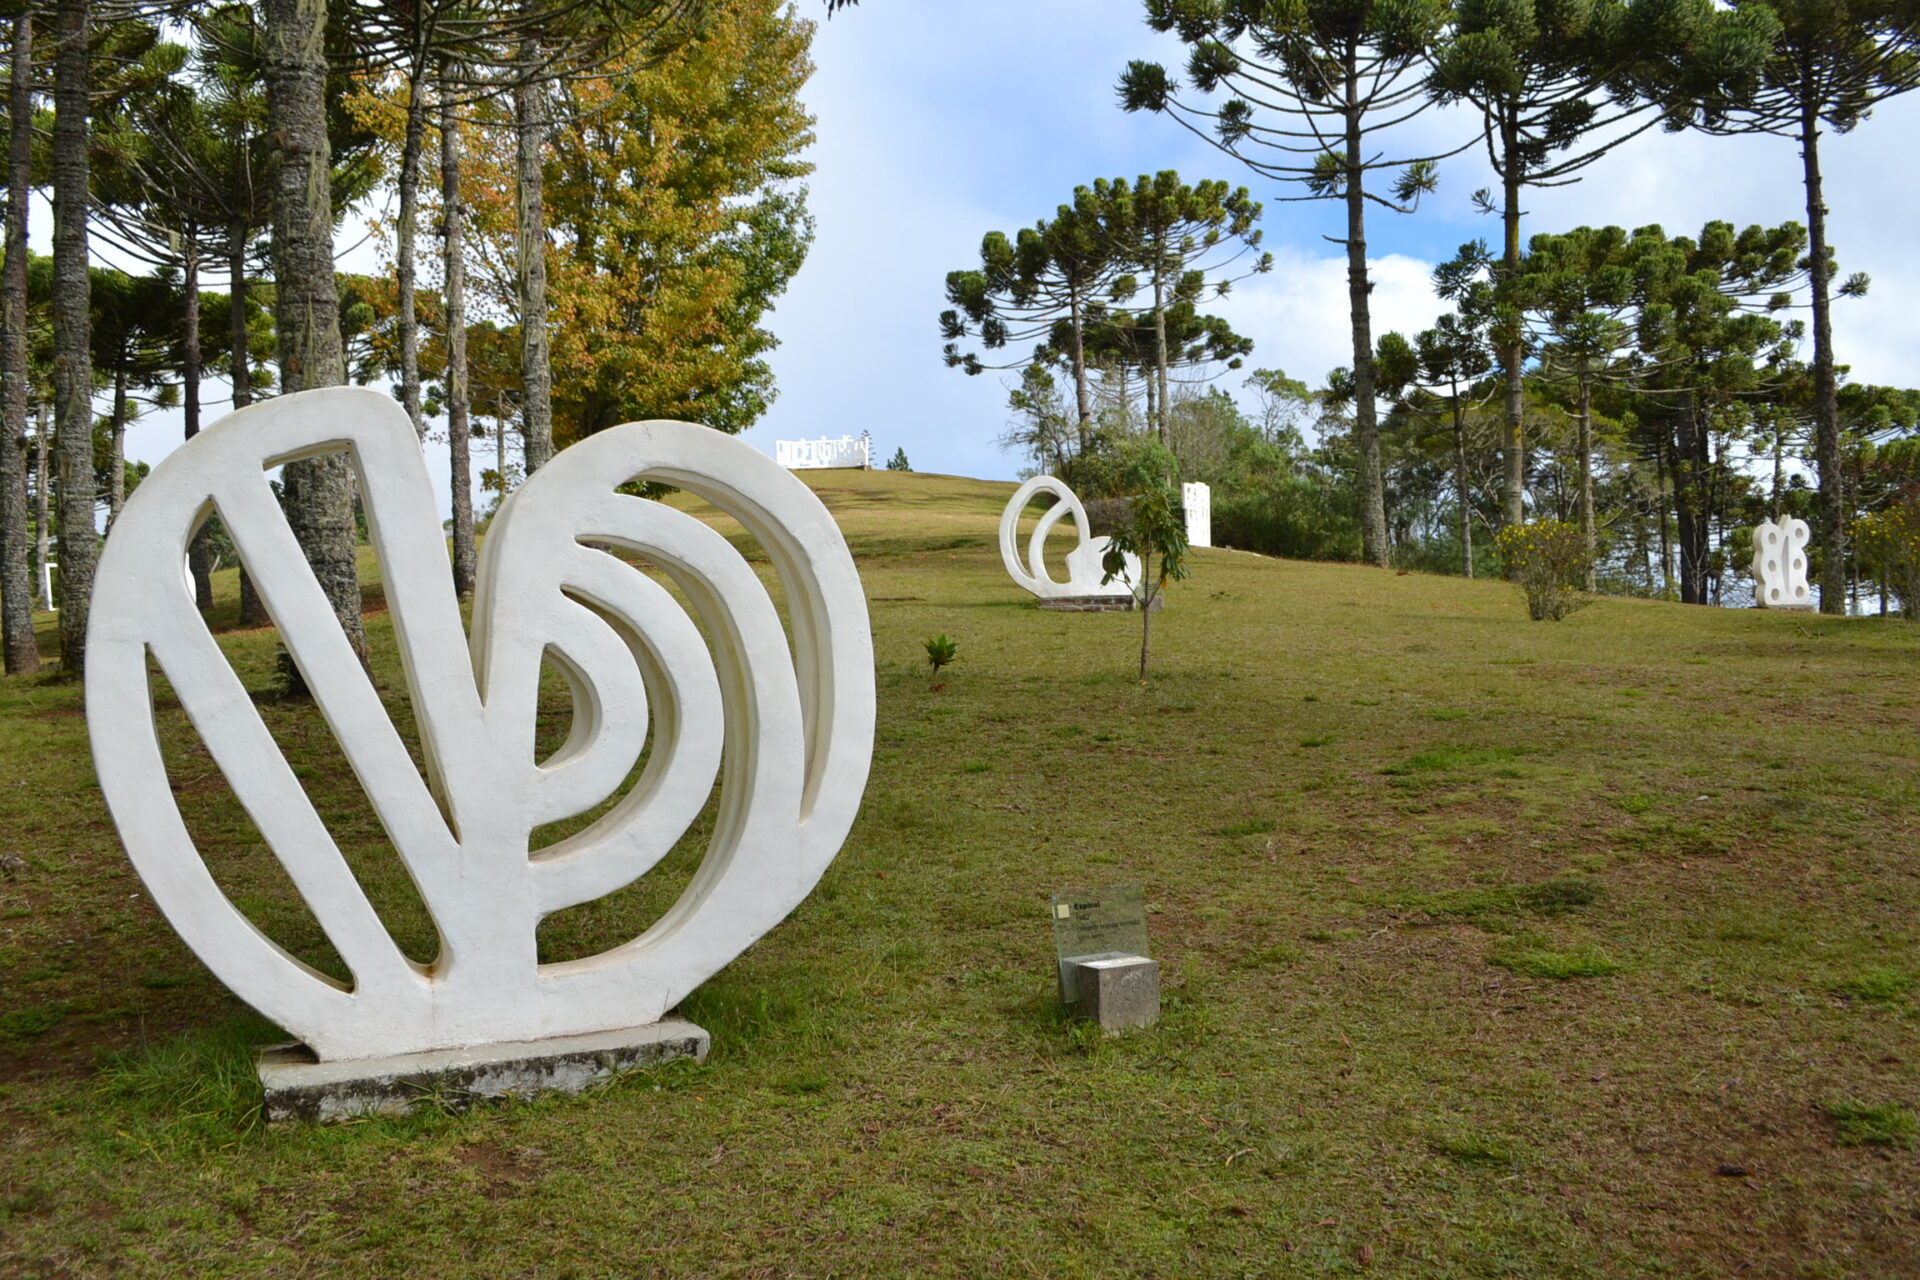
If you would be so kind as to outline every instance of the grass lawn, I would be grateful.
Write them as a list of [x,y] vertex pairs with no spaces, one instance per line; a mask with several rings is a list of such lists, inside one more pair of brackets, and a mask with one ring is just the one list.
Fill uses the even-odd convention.
[[[1154,623],[1154,678],[1137,682],[1138,617],[1039,612],[1001,571],[994,528],[1008,485],[885,472],[813,474],[859,557],[877,642],[879,721],[872,780],[853,836],[813,897],[682,1007],[714,1035],[711,1060],[627,1076],[585,1096],[319,1129],[260,1125],[250,1048],[277,1035],[213,981],[157,913],[125,859],[92,781],[78,689],[37,678],[0,684],[0,849],[26,861],[0,888],[0,1275],[839,1276],[1920,1276],[1920,626],[1605,599],[1560,624],[1530,623],[1515,587],[1202,550]],[[1144,885],[1165,994],[1158,1028],[1109,1040],[1062,1018],[1054,1003],[1048,891],[1122,881]],[[274,698],[274,636],[231,629],[233,581],[222,580],[221,640],[391,928],[411,954],[431,953],[432,927],[312,708]],[[323,970],[339,963],[172,701],[159,698],[175,786],[215,875],[266,932]],[[673,899],[697,860],[699,827],[654,877],[542,925],[548,958],[591,953],[635,934]],[[369,591],[378,670],[395,707],[403,703],[387,618]],[[961,656],[931,684],[921,640],[945,631]],[[555,741],[568,716],[556,684],[542,731]]]

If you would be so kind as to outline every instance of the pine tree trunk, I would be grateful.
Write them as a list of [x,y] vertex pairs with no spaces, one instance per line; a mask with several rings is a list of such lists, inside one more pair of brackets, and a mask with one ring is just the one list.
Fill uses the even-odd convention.
[[1069,294],[1070,310],[1070,355],[1075,381],[1079,451],[1084,456],[1091,446],[1092,403],[1084,349],[1082,302],[1078,289],[1072,289]]
[[416,60],[408,81],[408,102],[399,178],[399,206],[396,231],[396,274],[398,297],[398,334],[401,362],[401,400],[418,435],[424,437],[425,423],[422,410],[419,365],[419,329],[417,319],[416,228],[418,213],[418,194],[425,125],[424,82]]
[[0,642],[4,648],[4,668],[8,675],[37,673],[40,663],[32,616],[36,589],[29,557],[27,470],[28,382],[26,322],[27,302],[28,215],[31,186],[30,151],[32,136],[32,16],[23,11],[11,23],[8,186],[4,274],[0,276],[0,379],[4,380],[0,403]]
[[444,90],[441,105],[441,167],[444,238],[444,292],[448,352],[445,385],[451,464],[452,526],[452,556],[455,590],[462,599],[470,597],[474,589],[477,562],[471,475],[471,441],[464,275],[464,207],[461,192],[461,143],[458,118]]
[[1826,235],[1826,215],[1818,153],[1819,121],[1810,95],[1803,95],[1801,141],[1808,216],[1809,269],[1813,339],[1813,412],[1822,556],[1819,582],[1820,612],[1832,614],[1845,613],[1847,546],[1846,513],[1841,491],[1837,388],[1831,330],[1831,272]]
[[1157,435],[1161,446],[1169,446],[1169,424],[1170,414],[1169,399],[1168,358],[1165,316],[1164,253],[1158,255],[1153,274],[1154,304],[1155,358],[1154,384],[1157,389]]
[[[1502,500],[1504,522],[1511,527],[1525,523],[1524,338],[1517,326],[1508,341],[1499,344],[1497,352],[1504,387],[1502,456],[1503,464]],[[1519,142],[1513,107],[1502,105],[1500,123],[1503,190],[1503,244],[1501,279],[1512,280],[1519,274],[1521,254],[1520,225],[1521,163],[1517,156]]]
[[[276,313],[282,389],[289,393],[346,382],[333,258],[329,139],[326,128],[326,0],[265,0],[269,127],[279,153],[274,194],[273,256],[276,286]],[[290,525],[356,654],[368,660],[355,557],[354,478],[347,458],[335,454],[288,464],[283,471],[285,505]]]
[[526,473],[529,477],[548,461],[553,451],[546,267],[545,258],[546,234],[543,204],[542,154],[547,125],[543,87],[536,79],[541,61],[538,44],[528,39],[522,43],[520,77],[515,89],[517,253],[522,353],[523,399]]
[[[186,236],[183,260],[184,303],[182,321],[182,370],[184,438],[190,440],[200,431],[201,405],[202,354],[200,330],[199,265],[199,230],[196,226]],[[188,559],[197,607],[203,611],[212,607],[212,555],[204,525],[196,534],[189,547]]]
[[[109,422],[110,445],[107,527],[110,531],[125,501],[125,436],[127,424],[128,396],[128,374],[124,364],[115,370],[112,405]],[[122,362],[131,358],[130,352],[121,351]]]
[[[247,252],[250,227],[245,219],[237,218],[228,224],[227,251],[230,289],[228,319],[230,348],[229,376],[232,386],[232,405],[237,410],[252,403],[252,391],[248,320],[248,291]],[[270,623],[265,605],[243,566],[238,573],[239,624],[244,627],[261,627]]]
[[1390,561],[1377,421],[1376,392],[1370,317],[1370,292],[1366,256],[1364,176],[1357,75],[1353,49],[1346,53],[1346,159],[1345,196],[1347,219],[1346,241],[1353,362],[1355,442],[1357,448],[1364,560],[1384,568]]
[[227,248],[230,291],[228,319],[230,348],[229,375],[232,387],[232,405],[237,410],[252,403],[252,394],[248,318],[248,278],[247,269],[248,225],[244,219],[235,219],[227,227]]
[[1662,593],[1668,597],[1674,594],[1673,552],[1670,519],[1668,449],[1668,442],[1663,438],[1657,443],[1655,453],[1657,485],[1656,500],[1658,504],[1659,534]]
[[1583,587],[1590,592],[1597,590],[1597,567],[1595,563],[1597,540],[1592,469],[1592,425],[1591,388],[1584,373],[1579,382],[1577,454],[1578,480],[1577,511],[1586,563]]
[[1464,574],[1470,581],[1474,576],[1470,490],[1467,463],[1466,432],[1459,388],[1456,382],[1452,387],[1451,401],[1454,433],[1456,496],[1459,512]]
[[72,680],[84,677],[86,626],[98,549],[95,513],[97,485],[93,442],[92,371],[90,351],[90,283],[88,275],[90,0],[60,0],[56,12],[57,44],[52,166],[54,191],[53,286],[55,430],[62,674]]
[[51,558],[50,549],[52,475],[54,465],[51,454],[47,404],[41,403],[36,414],[35,453],[35,521],[34,574],[35,590],[41,594],[41,607],[45,610],[53,610],[54,602],[48,569]]

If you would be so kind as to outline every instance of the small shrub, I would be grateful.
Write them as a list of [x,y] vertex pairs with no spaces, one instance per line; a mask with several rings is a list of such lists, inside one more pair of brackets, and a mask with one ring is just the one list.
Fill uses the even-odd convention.
[[1872,1105],[1853,1100],[1829,1104],[1824,1108],[1829,1118],[1835,1122],[1838,1145],[1847,1146],[1871,1145],[1904,1147],[1911,1145],[1920,1125],[1913,1112],[1896,1104]]
[[1853,537],[1860,561],[1871,568],[1872,575],[1900,598],[1906,618],[1920,617],[1920,495],[1913,495],[1888,508],[1857,521],[1854,526]]
[[957,642],[943,633],[928,638],[923,642],[927,657],[936,678],[942,668],[957,659]]
[[1559,621],[1590,601],[1583,588],[1591,567],[1591,554],[1578,527],[1557,520],[1541,520],[1502,529],[1495,539],[1495,549],[1510,576],[1524,589],[1531,619]]

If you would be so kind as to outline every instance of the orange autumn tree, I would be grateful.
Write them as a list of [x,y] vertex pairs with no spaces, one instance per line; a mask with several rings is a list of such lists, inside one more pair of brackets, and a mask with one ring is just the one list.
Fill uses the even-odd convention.
[[[561,446],[620,422],[652,417],[680,418],[735,433],[753,424],[776,396],[767,354],[778,341],[761,323],[804,259],[814,233],[801,181],[813,167],[799,159],[813,124],[797,96],[813,68],[808,54],[814,27],[771,0],[708,0],[614,62],[544,85],[551,121],[544,166],[555,444]],[[461,186],[466,228],[469,336],[517,332],[513,147],[509,104],[498,99],[469,102]],[[399,370],[392,290],[368,287],[357,295],[373,309],[363,322],[358,378]],[[353,104],[358,119],[398,146],[405,101],[392,84],[370,84]],[[438,402],[435,380],[445,361],[444,311],[434,288],[419,296],[429,410]],[[438,202],[429,183],[421,204],[429,227],[438,223]],[[391,227],[383,222],[373,228],[391,249]]]
[[[557,84],[545,179],[556,445],[562,445],[622,422],[651,417],[686,419],[734,433],[753,424],[776,394],[766,355],[777,341],[761,323],[803,260],[813,234],[801,180],[812,168],[798,158],[813,124],[797,97],[812,69],[809,50],[813,27],[772,0],[711,0],[651,46],[634,50],[602,73]],[[511,268],[511,238],[494,243],[481,259]],[[475,218],[476,239],[510,227],[483,213]],[[496,192],[509,189],[501,146],[502,172],[474,176]],[[497,298],[510,299],[511,274],[498,280]]]

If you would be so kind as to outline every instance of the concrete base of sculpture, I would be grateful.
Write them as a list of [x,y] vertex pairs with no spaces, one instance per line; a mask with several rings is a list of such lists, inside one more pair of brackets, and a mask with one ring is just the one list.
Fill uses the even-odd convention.
[[1104,953],[1067,959],[1066,963],[1077,991],[1079,1013],[1089,1020],[1098,1023],[1107,1034],[1152,1026],[1157,1022],[1160,1009],[1160,985],[1158,962],[1145,957],[1116,953]]
[[490,1044],[474,1048],[405,1054],[386,1058],[318,1061],[303,1044],[278,1045],[263,1050],[256,1067],[265,1092],[265,1113],[270,1122],[301,1120],[327,1123],[371,1115],[403,1113],[424,1102],[458,1109],[483,1100],[511,1097],[523,1099],[550,1092],[574,1094],[619,1072],[685,1058],[703,1061],[711,1044],[708,1032],[687,1021],[669,1018],[648,1026],[530,1042]]
[[[1113,611],[1130,612],[1136,609],[1137,601],[1131,594],[1116,596],[1075,596],[1037,599],[1038,608],[1053,611],[1078,612],[1109,612]],[[1150,607],[1152,611],[1158,611],[1164,607],[1165,596],[1156,596]]]

